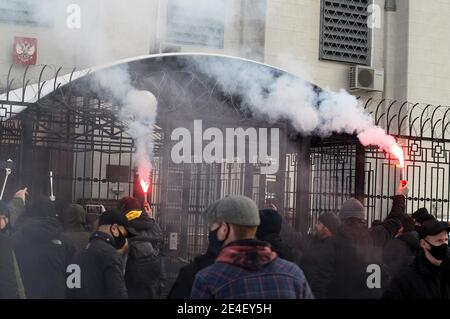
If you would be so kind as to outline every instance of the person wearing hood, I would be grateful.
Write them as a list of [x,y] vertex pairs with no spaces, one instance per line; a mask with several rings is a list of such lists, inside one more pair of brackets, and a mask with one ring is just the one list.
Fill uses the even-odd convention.
[[434,220],[424,221],[419,233],[420,243],[420,252],[412,264],[405,269],[399,272],[383,295],[383,299],[450,299],[450,270],[448,244],[448,234],[450,230],[449,224],[445,222]]
[[422,207],[415,211],[411,216],[413,219],[415,223],[415,227],[416,231],[418,231],[424,222],[430,220],[435,220],[436,218],[428,212],[428,210],[424,207]]
[[23,218],[17,224],[16,230],[12,236],[14,248],[21,273],[26,293],[28,298],[65,298],[66,278],[66,267],[74,251],[73,247],[63,240],[61,236],[62,228],[57,218],[54,203],[47,197],[38,197],[33,200],[27,208]]
[[151,217],[151,211],[146,211],[142,210],[138,199],[131,197],[125,197],[120,201],[118,206],[122,208],[122,212],[128,221],[128,230],[135,235],[130,239],[129,246],[130,246],[126,264],[125,279],[129,297],[135,299],[150,299],[159,297],[165,275],[163,272],[162,248],[163,238],[163,234],[161,229],[157,222]]
[[63,210],[61,217],[62,224],[64,229],[62,236],[75,248],[76,252],[78,252],[85,248],[89,241],[90,233],[83,227],[86,223],[86,212],[82,206],[77,204],[71,204]]
[[23,286],[20,272],[11,241],[9,237],[3,233],[9,223],[10,213],[8,205],[0,200],[0,299],[25,299],[25,292]]
[[128,238],[134,235],[128,231],[128,222],[125,216],[121,213],[115,210],[107,210],[100,215],[98,225],[98,229],[91,235],[89,243],[80,253],[76,254],[71,263],[79,267],[80,280],[79,285],[75,285],[68,287],[68,294],[69,298],[83,299],[124,299],[128,298],[124,275],[124,261],[123,257],[128,253]]
[[214,241],[221,249],[215,263],[198,272],[194,281],[190,297],[196,299],[308,299],[313,298],[313,294],[301,269],[293,263],[278,257],[268,243],[256,239],[255,235],[260,222],[259,212],[255,202],[246,196],[228,196],[214,203],[208,207],[205,213],[210,233],[210,240]]
[[415,222],[411,217],[407,216],[402,219],[402,226],[398,234],[395,238],[388,241],[383,250],[383,261],[387,268],[390,278],[394,277],[404,268],[413,262],[414,258],[416,257],[420,250],[418,233],[416,232],[414,227]]
[[294,258],[293,254],[292,249],[283,242],[280,236],[280,233],[282,225],[282,217],[276,210],[270,209],[264,209],[259,211],[260,219],[260,224],[258,227],[256,234],[256,238],[262,241],[265,241],[269,243],[274,251],[278,254],[279,257],[285,259],[289,261],[294,262]]

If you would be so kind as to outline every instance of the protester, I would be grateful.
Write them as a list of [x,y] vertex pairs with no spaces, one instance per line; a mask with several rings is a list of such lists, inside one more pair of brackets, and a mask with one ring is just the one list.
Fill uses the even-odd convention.
[[315,226],[313,235],[307,238],[308,242],[305,246],[305,250],[301,260],[300,266],[304,271],[307,279],[313,292],[315,297],[319,299],[327,298],[331,282],[335,272],[335,249],[332,238],[338,232],[341,222],[338,216],[331,212],[326,212],[319,216],[318,222]]
[[116,210],[107,210],[100,215],[98,229],[91,235],[89,243],[87,247],[75,256],[71,263],[80,266],[81,281],[79,287],[68,287],[68,294],[70,298],[106,299],[128,298],[124,275],[124,264],[123,257],[128,251],[128,242],[127,237],[132,236],[127,230],[128,222],[125,216]]
[[448,223],[444,222],[440,222],[435,220],[424,221],[419,233],[421,251],[412,264],[404,270],[400,271],[392,281],[389,287],[382,297],[386,299],[450,299],[450,274],[448,250],[448,234],[450,230]]
[[11,215],[8,205],[1,201],[0,202],[0,299],[12,299],[25,298],[25,292],[23,286],[19,267],[14,253],[13,246],[9,237],[3,233],[7,226]]
[[122,208],[122,212],[128,221],[128,225],[127,229],[135,235],[129,242],[129,251],[127,259],[125,275],[125,280],[129,296],[131,298],[147,299],[160,297],[164,282],[162,247],[163,241],[163,234],[161,229],[157,222],[151,217],[152,213],[150,209],[142,210],[138,199],[131,197],[125,197],[120,201],[118,206]]
[[61,219],[64,230],[62,236],[75,248],[76,252],[78,252],[85,248],[89,241],[90,234],[84,227],[86,223],[86,212],[82,206],[77,204],[71,204],[63,210],[61,215]]
[[257,228],[260,223],[260,218],[256,204],[249,198],[242,196],[229,196],[217,201],[207,208],[205,215],[211,234],[210,238],[222,247],[214,264],[209,266],[197,273],[191,292],[191,299],[235,299],[252,298],[256,299],[267,298],[281,299],[285,298],[302,299],[313,298],[313,295],[301,269],[296,265],[277,256],[268,243],[255,239]]
[[289,246],[284,243],[280,236],[280,233],[282,225],[282,217],[276,210],[270,209],[264,209],[259,211],[260,219],[260,224],[258,227],[256,234],[256,238],[262,241],[266,241],[270,244],[272,249],[277,253],[279,257],[287,260],[293,262],[294,258],[292,250]]

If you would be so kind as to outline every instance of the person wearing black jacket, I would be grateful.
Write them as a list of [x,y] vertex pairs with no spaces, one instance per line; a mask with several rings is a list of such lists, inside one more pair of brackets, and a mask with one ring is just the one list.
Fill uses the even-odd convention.
[[419,240],[418,234],[415,230],[415,222],[411,217],[407,216],[402,220],[402,228],[397,236],[386,243],[383,252],[383,261],[387,268],[390,278],[396,277],[400,270],[411,264],[420,251]]
[[0,299],[12,299],[25,298],[20,272],[14,252],[12,243],[9,237],[2,232],[6,227],[9,221],[10,213],[7,204],[0,201]]
[[282,225],[282,217],[276,210],[270,209],[264,209],[259,211],[260,218],[261,222],[257,229],[256,236],[257,239],[268,242],[271,246],[273,250],[277,253],[279,257],[293,262],[294,258],[292,250],[289,246],[284,243],[280,236],[280,233]]
[[86,223],[86,212],[82,206],[77,204],[71,204],[63,210],[61,217],[62,224],[64,229],[62,236],[75,248],[76,252],[78,252],[85,248],[88,243],[91,234],[83,227]]
[[206,253],[202,255],[198,256],[189,264],[181,268],[175,282],[172,287],[167,297],[169,299],[189,299],[192,287],[196,274],[201,270],[213,264],[218,255],[218,251],[216,251],[212,248],[210,244]]
[[130,239],[129,246],[130,246],[126,264],[125,278],[126,286],[128,290],[129,297],[135,299],[150,299],[160,297],[162,287],[164,283],[163,262],[162,250],[163,236],[162,230],[156,221],[150,217],[152,212],[149,207],[145,207],[145,210],[141,210],[139,201],[136,198],[128,197],[121,200],[119,205],[126,210],[122,212],[129,222],[128,230],[134,233],[134,237]]
[[74,252],[74,248],[61,238],[62,227],[56,217],[56,211],[53,202],[50,201],[48,197],[36,197],[27,207],[25,213],[17,220],[12,237],[14,248],[26,293],[27,298],[65,298],[66,276],[66,268],[70,259]]
[[430,220],[423,223],[422,227],[419,232],[421,252],[410,266],[399,272],[383,295],[383,299],[450,299],[450,272],[448,242],[448,235],[450,228],[448,223],[435,220]]
[[299,265],[304,272],[310,286],[314,294],[315,298],[320,299],[328,298],[330,285],[335,273],[335,248],[333,242],[333,235],[336,234],[341,224],[339,217],[335,213],[329,212],[325,212],[319,216],[318,221],[314,228],[314,234],[305,238],[308,242],[304,244],[305,247],[303,256]]
[[128,251],[128,242],[127,238],[133,235],[127,231],[128,221],[120,212],[113,210],[107,210],[100,215],[98,229],[91,235],[89,243],[87,247],[75,256],[71,264],[78,265],[80,270],[80,286],[75,285],[68,287],[68,296],[71,298],[96,299],[113,299],[128,298],[127,290],[125,285],[124,272],[124,262],[122,258]]
[[[387,241],[393,238],[398,232],[401,227],[401,223],[400,219],[404,216],[404,210],[405,194],[408,192],[407,185],[400,184],[397,191],[398,195],[394,196],[392,209],[388,216],[381,225],[373,227],[369,230],[366,221],[366,214],[364,206],[357,200],[353,198],[346,201],[342,206],[339,214],[342,224],[333,239],[333,243],[335,248],[335,273],[329,287],[328,298],[349,299],[377,299],[381,297],[388,276],[382,262],[382,250]],[[378,265],[380,268],[380,284],[369,288],[367,281],[370,275],[370,265]]]

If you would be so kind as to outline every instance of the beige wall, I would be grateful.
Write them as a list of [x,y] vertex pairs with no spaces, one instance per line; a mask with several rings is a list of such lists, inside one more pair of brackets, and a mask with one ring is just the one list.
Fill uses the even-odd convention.
[[[324,61],[319,60],[320,26],[320,1],[316,0],[268,0],[267,9],[265,52],[265,61],[269,64],[276,65],[296,74],[322,87],[337,90],[341,88],[348,89],[348,75],[350,64],[338,62]],[[373,67],[383,67],[383,29],[374,29],[373,38]],[[355,91],[355,95],[374,96],[380,96],[379,92],[367,94]],[[384,0],[375,0],[383,7]],[[291,61],[287,62],[288,56]]]
[[424,1],[418,0],[409,0],[410,14],[409,20],[408,67],[408,99],[412,101],[418,102],[450,105],[450,41],[447,40],[450,33],[450,2],[439,0]]
[[[69,29],[66,24],[68,4],[74,2],[69,0],[56,0],[57,6],[51,9],[51,13],[55,18],[53,27],[39,27],[6,23],[0,23],[0,87],[4,87],[7,72],[12,62],[13,41],[15,36],[34,37],[38,39],[38,48],[37,65],[29,68],[29,77],[36,81],[42,65],[49,64],[56,67],[63,66],[61,74],[68,73],[75,66],[79,69],[101,64],[124,58],[147,54],[155,39],[152,35],[156,27],[157,0],[133,0],[133,6],[121,0],[83,0],[77,1],[81,8],[81,29]],[[21,86],[22,75],[25,68],[21,66],[14,66],[14,77],[18,79],[15,83],[15,87]],[[54,74],[50,68],[45,74],[45,78],[51,78]]]

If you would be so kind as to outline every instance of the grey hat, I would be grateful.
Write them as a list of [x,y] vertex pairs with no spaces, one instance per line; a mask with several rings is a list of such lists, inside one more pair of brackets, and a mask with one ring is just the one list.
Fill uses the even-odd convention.
[[250,198],[243,196],[236,196],[232,195],[221,199],[215,202],[208,207],[205,212],[205,216],[208,224],[211,224],[215,222],[226,222],[237,225],[248,226],[260,226],[260,218],[258,209],[256,203]]
[[339,216],[341,220],[349,218],[357,218],[363,220],[366,218],[365,209],[363,205],[362,205],[360,201],[354,198],[351,198],[346,201],[343,204],[340,210],[339,215]]

